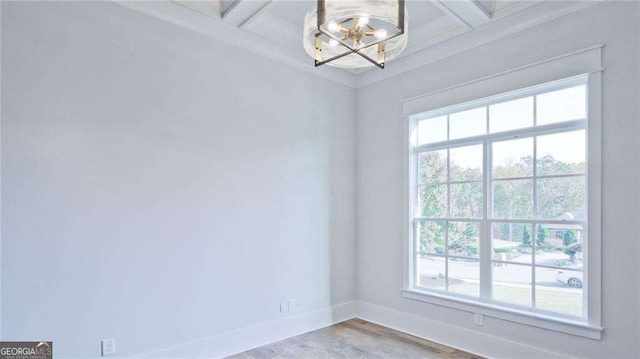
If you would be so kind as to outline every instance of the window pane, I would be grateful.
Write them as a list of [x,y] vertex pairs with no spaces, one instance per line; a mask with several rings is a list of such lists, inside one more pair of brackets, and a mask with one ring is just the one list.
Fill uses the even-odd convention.
[[559,122],[586,118],[586,85],[578,86],[548,93],[537,96],[537,125],[541,125]]
[[449,222],[448,239],[448,254],[458,256],[478,258],[479,256],[479,222]]
[[447,140],[447,115],[439,117],[423,120],[418,123],[418,144],[420,145],[438,142]]
[[492,144],[492,160],[493,178],[506,178],[529,177],[533,176],[533,137],[519,139],[506,141],[496,142]]
[[505,261],[518,262],[532,264],[532,253],[533,247],[532,243],[533,233],[531,224],[517,223],[492,223],[492,246],[493,260],[500,261]]
[[420,215],[424,217],[447,217],[447,184],[444,185],[435,185],[419,186],[419,207]]
[[494,300],[523,306],[532,307],[532,266],[518,265],[494,262],[492,268],[493,279],[492,288],[492,295]]
[[475,145],[473,146],[459,147],[450,149],[450,161],[451,181],[459,181],[480,180],[482,179],[483,157],[483,145]]
[[583,312],[583,274],[581,270],[561,270],[537,267],[535,272],[536,278],[536,308],[546,310],[582,317]]
[[482,217],[483,207],[483,195],[482,182],[473,182],[471,183],[458,183],[450,185],[451,207],[451,217],[472,218],[478,218]]
[[419,153],[418,157],[419,177],[420,183],[447,182],[447,150],[441,150],[439,151],[434,151]]
[[574,177],[548,178],[541,178],[537,180],[537,213],[539,218],[559,219],[566,213],[574,213],[584,211],[585,205],[585,197],[586,189],[584,176],[578,176]]
[[479,296],[479,262],[472,260],[463,260],[455,258],[448,258],[448,269],[449,273],[448,284],[449,285],[448,290],[455,293],[472,296]]
[[452,114],[449,116],[450,134],[450,139],[462,138],[486,134],[487,131],[486,126],[486,107],[482,107],[480,108],[464,111]]
[[533,111],[534,107],[533,102],[533,96],[497,104],[496,104],[489,107],[490,132],[492,133],[528,127],[533,127]]
[[446,289],[445,266],[445,258],[433,256],[422,255],[418,255],[416,260],[417,266],[417,276],[418,286],[431,289],[437,289],[444,290]]
[[536,252],[535,263],[538,265],[544,265],[566,267],[571,268],[582,267],[583,263],[583,259],[582,246],[584,234],[583,226],[576,224],[541,224],[536,226]]
[[537,175],[570,174],[584,174],[585,170],[586,146],[585,148],[586,135],[586,130],[584,130],[541,136],[537,137]]
[[445,236],[446,222],[426,221],[420,221],[417,228],[418,234],[418,251],[424,253],[445,254]]
[[532,218],[533,214],[533,189],[532,180],[511,180],[495,181],[493,184],[493,214],[494,218],[504,218],[508,219],[519,218]]

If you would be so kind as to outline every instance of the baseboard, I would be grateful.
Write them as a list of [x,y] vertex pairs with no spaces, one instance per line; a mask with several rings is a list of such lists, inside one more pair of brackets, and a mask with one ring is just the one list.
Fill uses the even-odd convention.
[[329,326],[353,318],[358,318],[409,334],[488,358],[533,358],[540,359],[571,358],[564,355],[552,352],[452,325],[366,302],[354,301],[289,316],[209,337],[136,356],[134,358],[222,358],[265,345]]
[[355,317],[356,302],[348,302],[332,306],[287,316],[274,320],[186,343],[177,345],[145,354],[135,356],[134,358],[222,358],[308,332],[329,326]]
[[446,323],[429,319],[400,311],[365,302],[359,301],[356,308],[356,317],[377,324],[438,343],[482,356],[486,358],[534,358],[538,359],[565,358],[571,358],[561,354],[547,351],[541,349],[463,328]]

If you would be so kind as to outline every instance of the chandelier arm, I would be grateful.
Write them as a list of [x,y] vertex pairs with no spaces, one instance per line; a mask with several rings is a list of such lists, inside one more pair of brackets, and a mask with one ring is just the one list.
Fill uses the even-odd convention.
[[329,59],[321,61],[315,60],[315,66],[317,67],[338,59],[348,55],[352,53],[356,53],[379,68],[384,69],[384,63],[379,63],[362,53],[360,51],[388,40],[403,34],[402,32],[397,33],[385,39],[373,42],[367,45],[357,49],[353,48],[344,42],[339,38],[330,33],[325,32],[323,29],[319,28],[319,32],[316,37],[323,34],[339,42],[339,44],[345,47],[351,51],[341,54],[337,55]]
[[[344,41],[332,34],[323,30],[324,29],[319,28],[319,33],[323,34],[334,40],[338,41],[338,43],[347,48],[351,51],[353,52],[358,51],[354,48],[353,48],[350,46]],[[320,35],[318,34],[316,34],[316,37]]]
[[359,52],[358,50],[352,50],[335,56],[329,59],[321,61],[315,60],[315,66],[318,67],[325,64],[343,57],[354,53],[359,55],[376,66],[382,69],[384,69],[384,61],[383,63],[379,63],[371,58],[364,54]]
[[358,51],[354,51],[354,52],[362,57],[373,64],[381,69],[384,69],[384,62],[380,63],[372,59],[366,55],[362,53],[357,50]]
[[[339,38],[332,34],[332,33],[324,31],[323,29],[319,28],[319,32],[337,41],[342,45],[346,47],[353,52],[368,48],[370,47],[389,40],[402,35],[404,34],[404,30],[397,33],[380,40],[374,41],[360,48],[356,49],[350,46]],[[318,36],[318,34],[315,35]]]
[[401,34],[404,34],[405,24],[405,0],[398,0],[398,21],[399,19],[398,28],[400,30]]
[[357,51],[355,50],[351,50],[335,56],[331,58],[324,60],[321,61],[315,60],[315,66],[317,67],[325,64],[343,57],[349,55],[353,53],[357,53]]
[[[379,63],[366,55],[360,52],[363,48],[355,49],[345,45],[344,45],[349,51],[343,53],[322,61],[315,60],[315,66],[317,67],[338,59],[354,53],[359,55],[379,68],[384,69],[384,63]],[[316,34],[317,37],[321,34]]]
[[390,36],[389,36],[383,39],[381,39],[377,41],[372,42],[358,49],[358,50],[362,50],[378,44],[389,40],[402,35],[404,33],[400,33],[400,32]]

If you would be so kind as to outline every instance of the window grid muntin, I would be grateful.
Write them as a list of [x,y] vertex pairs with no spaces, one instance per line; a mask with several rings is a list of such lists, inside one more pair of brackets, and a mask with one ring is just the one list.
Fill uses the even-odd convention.
[[[536,260],[537,238],[537,231],[539,227],[538,223],[532,224],[531,239],[532,248],[531,279],[531,306],[535,309],[537,308],[536,283],[536,266],[537,262]],[[538,218],[538,208],[537,185],[537,166],[538,162],[537,149],[538,136],[533,136],[533,182],[532,194],[533,196],[533,218]],[[534,128],[537,124],[537,95],[533,95],[534,110],[533,117]]]
[[[450,130],[449,113],[464,111],[465,108],[452,107],[447,115],[447,141],[422,145],[414,147],[414,155],[424,152],[447,149],[447,217],[416,217],[414,212],[414,228],[417,220],[446,221],[445,232],[445,254],[441,255],[423,253],[427,255],[445,258],[445,291],[420,287],[417,280],[413,280],[417,287],[430,291],[436,291],[452,297],[473,298],[480,301],[499,304],[516,309],[529,311],[567,318],[576,318],[575,315],[541,309],[536,307],[536,268],[562,269],[575,271],[577,269],[537,264],[535,259],[536,239],[539,225],[553,223],[553,219],[538,218],[537,179],[583,177],[585,181],[584,206],[588,205],[587,191],[588,187],[588,136],[587,118],[553,123],[537,127],[537,96],[546,93],[587,84],[584,78],[560,86],[556,86],[534,93],[529,91],[518,97],[507,97],[503,100],[481,103],[486,109],[486,135],[450,140]],[[492,289],[493,283],[491,266],[496,262],[491,255],[482,255],[485,246],[490,254],[492,247],[491,226],[495,223],[505,223],[505,221],[531,224],[532,248],[532,264],[503,261],[507,263],[530,267],[532,275],[531,288],[532,304],[531,308],[497,301],[493,299]],[[483,209],[481,218],[452,218],[450,188],[451,181],[450,164],[450,148],[467,146],[479,143],[483,144],[483,171],[482,175],[483,191]],[[449,279],[448,258],[456,258],[449,255],[448,242],[449,220],[467,222],[480,222],[480,229],[478,247],[478,259],[468,258],[480,262],[480,297],[460,295],[449,291]],[[542,135],[569,132],[578,130],[585,130],[585,170],[583,174],[569,174],[537,176],[537,137]],[[503,140],[520,138],[525,137],[533,137],[534,146],[533,153],[533,177],[493,179],[492,169],[491,148],[493,143]],[[493,218],[493,182],[512,179],[532,179],[533,218],[509,219]],[[533,126],[504,132],[490,133],[490,117],[489,106],[493,104],[528,97],[533,96],[534,115]],[[578,271],[583,273],[582,304],[582,319],[587,319],[587,309],[588,284],[585,262],[583,268]],[[579,224],[583,226],[583,254],[587,253],[588,230],[586,221],[557,221],[564,224]],[[474,105],[468,105],[465,109],[479,108],[478,101],[474,101]],[[585,92],[585,106],[588,107],[588,87]],[[414,262],[414,276],[418,266]],[[423,254],[414,252],[417,257]],[[477,181],[459,181],[464,183]]]
[[[450,184],[451,180],[451,149],[450,146],[447,150],[447,207],[447,217],[451,217],[451,188]],[[448,246],[445,247],[445,252],[448,252]],[[445,241],[447,244],[448,236],[447,234]],[[448,276],[448,264],[446,267],[447,274]],[[449,114],[448,117],[447,115],[449,125],[449,119]],[[448,280],[447,282],[447,290],[448,288]],[[449,134],[448,137],[449,139]]]
[[[412,115],[412,118],[417,122],[447,115],[453,113],[460,112],[478,107],[487,106],[519,99],[531,96],[543,95],[549,93],[583,85],[586,86],[585,96],[585,100],[588,100],[588,82],[586,76],[580,75],[575,77],[540,85],[517,90],[497,95],[487,97],[462,103],[444,107],[434,110]],[[585,102],[588,111],[588,101]],[[567,122],[573,121],[569,119]]]
[[570,129],[577,130],[586,129],[587,118],[543,125],[541,126],[518,129],[501,132],[451,140],[419,145],[414,146],[414,152],[419,152],[443,150],[449,147],[458,147],[475,144],[480,144],[487,139],[494,141],[514,139],[522,138],[520,136],[529,137],[535,135],[539,136],[561,132],[571,132]]
[[[536,176],[535,178],[540,179],[566,178],[577,177],[584,177],[587,175],[585,174],[560,174],[556,175],[544,175]],[[522,177],[504,177],[492,179],[492,182],[496,182],[512,180],[524,180],[528,179],[531,180],[535,177],[531,176],[524,176]],[[471,182],[478,182],[476,181],[468,181]],[[437,184],[439,183],[434,183]]]

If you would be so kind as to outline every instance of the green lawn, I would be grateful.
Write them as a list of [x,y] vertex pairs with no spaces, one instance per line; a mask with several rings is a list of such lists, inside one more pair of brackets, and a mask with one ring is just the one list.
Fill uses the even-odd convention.
[[[536,286],[536,307],[540,309],[547,310],[580,316],[582,315],[582,290],[570,288],[559,288],[540,286]],[[531,307],[531,290],[530,286],[495,283],[493,287],[493,298],[496,300],[528,307]],[[449,290],[454,293],[477,296],[479,292],[479,283],[466,280],[463,283],[450,285]]]

